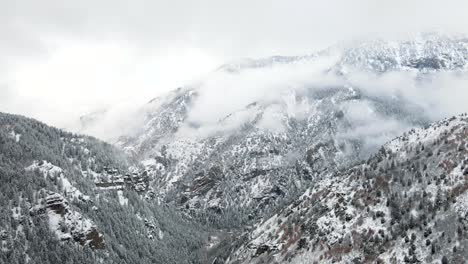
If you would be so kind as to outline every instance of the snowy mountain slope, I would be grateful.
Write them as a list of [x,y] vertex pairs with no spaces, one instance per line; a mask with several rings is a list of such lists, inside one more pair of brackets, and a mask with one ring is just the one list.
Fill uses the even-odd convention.
[[[93,138],[64,132],[27,118],[0,113],[0,263],[59,263],[66,259],[73,263],[223,263],[256,263],[273,262],[312,263],[437,262],[444,258],[454,263],[463,263],[467,254],[466,224],[467,204],[467,116],[463,115],[426,126],[437,117],[467,107],[439,104],[439,100],[449,98],[451,103],[464,96],[443,82],[444,93],[432,93],[430,84],[441,76],[467,76],[467,39],[430,35],[417,39],[397,42],[369,41],[334,47],[311,55],[288,57],[279,56],[224,65],[200,82],[173,91],[146,104],[133,119],[144,121],[138,129],[121,137],[115,144],[120,150]],[[82,118],[88,129],[108,123],[107,110]]]
[[[206,263],[206,247],[209,230],[201,227],[197,223],[176,211],[173,207],[159,205],[140,196],[143,173],[139,168],[121,152],[108,144],[89,137],[72,134],[46,125],[34,120],[18,116],[0,113],[0,263],[60,263],[66,260],[75,263],[93,263],[97,261],[104,263]],[[106,188],[99,187],[99,183],[104,184],[114,183],[113,177],[120,177],[124,183],[120,189]]]
[[[341,76],[352,70],[364,70],[377,73],[396,71],[414,71],[418,72],[464,70],[466,66],[468,57],[468,40],[464,38],[453,38],[436,35],[430,35],[408,41],[397,42],[377,41],[358,42],[351,45],[338,45],[312,55],[287,57],[279,56],[256,60],[249,59],[242,61],[221,66],[218,71],[222,71],[226,68],[235,68],[247,71],[255,69],[270,68],[278,65],[291,64],[298,64],[305,61],[316,61],[323,57],[334,55],[338,58],[321,70],[325,71],[338,72]],[[138,153],[143,153],[142,144],[149,145],[150,140],[157,141],[163,136],[168,136],[182,125],[186,120],[191,107],[199,94],[204,81],[200,83],[175,90],[161,97],[155,98],[142,109],[146,119],[145,124],[141,130],[134,134],[119,141],[118,145],[129,148],[128,151],[134,151]],[[244,106],[259,102],[253,101]],[[360,86],[351,88],[359,90]],[[218,89],[223,90],[223,86]]]
[[89,219],[83,217],[81,213],[71,210],[68,201],[61,195],[57,193],[48,192],[46,197],[43,199],[46,201],[39,200],[37,205],[34,206],[30,209],[29,214],[35,217],[45,214],[47,215],[49,228],[56,236],[61,241],[74,241],[78,242],[83,246],[88,245],[94,249],[105,249],[105,241],[103,240],[103,236],[97,229],[96,225]]
[[[468,48],[466,39],[444,37],[432,35],[420,39],[398,42],[371,41],[345,46],[336,46],[313,55],[294,57],[273,57],[256,61],[250,60],[222,66],[211,79],[204,80],[197,84],[178,89],[165,96],[153,100],[142,110],[145,117],[144,126],[134,134],[123,137],[115,144],[144,163],[150,176],[151,185],[161,199],[175,203],[188,210],[209,209],[217,214],[242,211],[245,216],[255,217],[275,207],[284,200],[292,199],[316,178],[340,167],[345,167],[366,158],[384,142],[413,127],[419,127],[429,123],[433,118],[420,103],[408,101],[407,97],[376,92],[377,88],[361,87],[359,83],[353,82],[354,72],[369,72],[373,74],[382,74],[388,72],[414,72],[410,80],[417,85],[429,79],[432,73],[465,71]],[[262,96],[245,95],[242,85],[250,86],[252,82],[257,82],[252,89],[265,90]],[[229,94],[247,97],[239,107],[225,107],[230,104]],[[204,120],[206,115],[215,117],[208,121]]]
[[334,173],[329,177],[318,181],[296,201],[245,234],[244,243],[231,256],[230,263],[350,263],[439,263],[443,257],[451,263],[466,263],[468,252],[466,191],[468,186],[468,118],[466,114],[437,122],[424,129],[415,129],[408,132],[384,145],[379,152],[362,164]]
[[466,68],[468,56],[467,52],[468,46],[468,39],[464,37],[439,35],[434,33],[429,33],[425,34],[421,34],[409,40],[393,41],[371,39],[366,41],[361,40],[352,42],[342,43],[324,50],[308,55],[300,56],[273,56],[268,58],[258,59],[246,59],[222,65],[218,70],[236,73],[245,70],[268,67],[284,64],[293,64],[313,60],[335,53],[339,53],[340,57],[334,68],[340,72],[345,73],[351,69],[357,69],[381,73],[396,70],[414,70],[426,72],[437,70],[453,70]]
[[461,37],[452,37],[435,34],[426,34],[407,41],[389,41],[375,40],[362,43],[346,49],[339,65],[342,71],[351,66],[355,68],[368,70],[381,73],[391,71],[400,70],[428,72],[440,70],[454,70],[466,68],[468,56],[467,52],[468,46],[468,39]]
[[[332,91],[326,91],[327,95],[323,97],[321,90],[299,98],[307,105],[303,118],[299,119],[287,114],[287,102],[268,104],[255,103],[219,122],[222,127],[228,126],[239,112],[249,117],[239,130],[232,133],[221,133],[205,138],[181,138],[174,134],[158,134],[154,137],[149,133],[140,138],[141,145],[150,149],[142,160],[152,178],[152,186],[164,198],[174,199],[177,203],[188,209],[212,209],[218,213],[226,209],[237,211],[238,206],[247,209],[246,214],[259,213],[277,198],[291,197],[306,184],[329,168],[345,166],[365,157],[375,146],[369,145],[361,135],[349,135],[344,132],[360,126],[353,123],[353,113],[347,114],[346,107],[371,107],[382,113],[388,103],[368,98],[356,99],[356,91],[346,88],[337,88]],[[170,129],[177,122],[164,125],[168,120],[183,120],[183,117],[173,117],[189,103],[184,102],[167,116],[165,112],[149,123],[150,129],[161,132],[158,128]],[[387,115],[375,113],[373,118],[383,117],[387,119],[411,117],[403,122],[414,125],[423,124],[425,116],[412,119],[410,112],[399,109],[399,113],[391,112]],[[264,129],[264,124],[271,116],[278,117],[282,127],[279,131]],[[402,128],[384,132],[394,136]],[[140,144],[130,144],[125,149],[132,149]]]

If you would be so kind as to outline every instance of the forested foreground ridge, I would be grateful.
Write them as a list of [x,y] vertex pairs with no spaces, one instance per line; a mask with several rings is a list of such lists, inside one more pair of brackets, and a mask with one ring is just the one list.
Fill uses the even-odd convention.
[[[0,215],[1,263],[186,263],[203,263],[204,258],[202,249],[206,243],[206,231],[195,223],[169,206],[139,197],[138,182],[144,172],[112,146],[90,137],[71,134],[28,118],[2,113],[0,119]],[[123,184],[116,182],[110,187],[98,187],[99,183],[119,174]]]

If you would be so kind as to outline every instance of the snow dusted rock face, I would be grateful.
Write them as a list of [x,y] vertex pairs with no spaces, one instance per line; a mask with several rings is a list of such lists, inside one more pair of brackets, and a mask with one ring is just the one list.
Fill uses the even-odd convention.
[[338,65],[339,69],[344,72],[351,67],[358,68],[381,73],[391,71],[400,70],[428,72],[440,70],[454,70],[466,68],[468,57],[468,39],[464,38],[455,38],[433,34],[427,34],[408,41],[399,42],[375,41],[368,41],[346,49],[343,56]]
[[79,243],[83,246],[88,245],[94,249],[103,249],[105,245],[102,234],[98,232],[96,227],[90,219],[87,219],[78,212],[71,209],[68,201],[65,197],[75,200],[76,202],[87,203],[91,201],[90,197],[84,194],[70,183],[65,174],[63,169],[46,161],[34,161],[33,164],[27,167],[25,171],[37,171],[44,176],[45,179],[55,182],[58,188],[65,196],[50,191],[44,200],[44,202],[34,206],[30,209],[30,215],[36,217],[45,214],[48,216],[49,228],[61,241],[74,241]]
[[[247,208],[247,214],[258,213],[284,199],[293,197],[316,179],[338,168],[342,168],[366,158],[377,150],[380,145],[413,127],[420,127],[429,123],[432,119],[423,107],[395,94],[380,94],[360,82],[356,82],[354,72],[365,72],[377,75],[396,72],[412,72],[411,81],[418,85],[429,73],[461,71],[465,69],[468,56],[467,40],[433,35],[409,41],[395,42],[373,41],[357,43],[350,46],[337,46],[311,55],[291,57],[274,57],[258,60],[248,60],[222,66],[213,76],[195,85],[178,89],[165,96],[153,100],[142,109],[145,120],[144,125],[135,133],[123,137],[115,144],[143,162],[150,176],[150,185],[159,198],[175,202],[188,210],[211,209],[216,212],[222,212],[228,208]],[[243,88],[248,95],[254,89],[266,92],[257,96],[242,96],[249,98],[237,107],[226,107],[230,102],[229,95],[238,95]],[[218,112],[214,120],[206,121],[207,112]],[[221,102],[215,103],[208,98],[218,97]]]
[[340,54],[336,64],[333,65],[332,69],[342,74],[346,74],[350,70],[354,70],[358,69],[372,72],[381,73],[392,71],[419,71],[424,73],[441,70],[457,70],[466,68],[468,57],[468,38],[447,36],[435,34],[424,34],[410,40],[402,41],[368,40],[370,41],[357,41],[353,43],[344,43],[309,55],[301,56],[275,56],[257,60],[251,59],[247,59],[223,65],[218,69],[226,72],[237,73],[251,69],[270,67],[278,65],[301,63],[307,61],[316,60],[321,57],[336,53]]
[[43,174],[44,178],[49,179],[56,182],[61,191],[68,197],[82,201],[82,202],[86,202],[90,200],[89,196],[85,195],[79,190],[71,184],[71,183],[66,177],[63,171],[60,167],[54,165],[46,161],[34,161],[33,164],[24,169],[28,171],[34,171],[36,170]]
[[91,170],[83,171],[83,174],[87,176],[92,177],[96,186],[100,190],[123,190],[125,189],[134,190],[139,193],[146,193],[146,195],[153,195],[149,186],[149,179],[148,172],[134,167],[130,168],[127,172],[122,172],[115,168],[104,167],[102,171],[98,173]]
[[57,193],[49,192],[45,200],[44,204],[37,205],[31,208],[30,215],[34,216],[38,216],[42,214],[47,214],[50,230],[56,234],[57,238],[63,241],[73,240],[83,246],[88,245],[94,249],[104,249],[105,245],[102,234],[99,233],[95,225],[90,219],[86,219],[83,215],[78,212],[71,209],[68,201],[61,195]]
[[468,252],[467,192],[468,188],[468,116],[466,114],[437,122],[424,129],[415,129],[408,132],[384,145],[379,152],[360,165],[343,170],[318,181],[297,200],[244,235],[241,240],[245,241],[230,257],[229,263],[402,263],[439,263],[443,257],[451,263],[466,263]]
[[156,98],[144,106],[145,121],[143,127],[133,135],[123,137],[115,144],[125,150],[127,153],[139,156],[144,154],[152,148],[159,141],[166,138],[176,132],[185,119],[187,114],[188,107],[194,95],[194,91],[186,89],[180,88],[161,98]]
[[[354,100],[355,91],[347,88],[338,88],[324,96],[321,91],[303,98],[305,105],[309,101],[314,103],[303,110],[307,112],[304,118],[296,118],[287,114],[287,101],[281,101],[273,105],[262,103],[255,103],[238,112],[223,118],[220,127],[235,121],[235,115],[244,112],[250,116],[239,129],[231,133],[216,133],[207,137],[181,137],[177,133],[184,124],[191,98],[197,96],[190,91],[186,91],[170,104],[162,107],[160,115],[155,115],[144,128],[147,132],[131,140],[125,139],[119,143],[124,149],[134,151],[139,154],[152,180],[151,185],[164,198],[169,197],[187,209],[211,209],[219,213],[226,208],[245,207],[253,211],[259,212],[277,199],[292,195],[325,170],[357,161],[367,150],[360,138],[337,138],[340,129],[351,125],[341,110],[344,105]],[[271,117],[278,118],[280,129],[274,131],[262,128]],[[316,97],[321,97],[320,102],[316,102]]]

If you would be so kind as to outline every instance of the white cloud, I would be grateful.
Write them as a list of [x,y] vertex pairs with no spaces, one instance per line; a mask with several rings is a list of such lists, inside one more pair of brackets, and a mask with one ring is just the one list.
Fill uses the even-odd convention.
[[468,98],[468,72],[464,71],[458,72],[439,72],[420,78],[415,72],[391,72],[380,75],[376,75],[367,73],[352,73],[349,78],[353,86],[358,87],[370,95],[381,97],[396,98],[400,98],[405,100],[414,105],[418,106],[434,119],[439,119],[448,116],[468,111],[468,104],[465,103]]
[[[202,82],[198,89],[199,95],[196,99],[195,103],[189,114],[189,120],[196,123],[215,123],[229,114],[235,111],[241,110],[250,104],[257,101],[268,102],[273,102],[279,100],[283,100],[284,94],[297,89],[302,89],[306,84],[309,85],[321,86],[335,81],[333,77],[322,73],[337,62],[337,56],[328,56],[308,61],[300,62],[295,64],[277,65],[271,67],[251,69],[237,73],[232,73],[221,71],[215,72]],[[295,114],[297,105],[289,105],[291,111]]]
[[158,94],[184,84],[198,77],[199,71],[192,71],[196,66],[201,71],[208,71],[216,67],[211,59],[200,51],[193,49],[184,51],[178,54],[174,51],[170,54],[157,54],[149,53],[142,56],[136,48],[125,43],[103,42],[85,43],[68,40],[53,40],[54,52],[47,55],[47,59],[38,59],[30,60],[26,63],[20,62],[13,66],[11,70],[4,72],[2,80],[9,89],[8,96],[4,87],[1,91],[3,97],[9,96],[9,100],[0,106],[0,111],[5,111],[21,113],[50,123],[60,127],[70,128],[70,120],[77,120],[80,116],[94,111],[98,109],[116,105],[131,105],[135,108],[142,105]]
[[[445,32],[468,33],[467,2],[459,0],[439,1],[435,0],[391,1],[355,0],[308,1],[304,0],[283,1],[279,0],[239,1],[230,2],[213,0],[199,1],[153,1],[139,0],[130,2],[118,0],[89,1],[46,1],[21,0],[0,2],[0,33],[2,37],[0,48],[0,110],[28,115],[59,126],[64,126],[68,120],[106,105],[123,102],[141,104],[160,94],[195,79],[219,65],[236,58],[278,55],[303,55],[342,40],[378,35],[392,38],[410,35],[420,31],[440,30]],[[215,103],[211,104],[222,113],[238,108],[255,96],[268,96],[284,84],[276,85],[277,79],[273,69],[270,81],[257,71],[243,77],[242,81],[226,81],[224,87],[215,80],[205,85],[228,91],[218,92],[216,96],[229,96],[232,100],[226,105]],[[298,74],[280,72],[280,77],[301,81]],[[260,79],[258,85],[239,86],[254,80]],[[458,80],[451,85],[463,85]],[[209,118],[219,118],[220,114]]]
[[[327,70],[337,62],[335,55],[300,63],[281,65],[257,69],[242,70],[234,73],[218,72],[208,77],[197,90],[198,95],[189,111],[188,123],[197,124],[195,128],[191,126],[184,127],[178,135],[183,136],[191,135],[204,136],[234,131],[256,118],[259,113],[263,111],[263,116],[257,124],[258,128],[276,132],[284,132],[284,115],[301,120],[316,114],[316,107],[320,100],[302,95],[311,94],[332,87],[351,87],[363,95],[361,99],[338,102],[333,107],[342,110],[351,127],[341,127],[338,132],[338,139],[363,139],[365,152],[375,150],[378,146],[412,128],[417,123],[434,120],[468,111],[468,104],[464,103],[468,100],[468,76],[466,71],[438,72],[423,75],[410,71],[395,71],[376,75],[370,72],[349,71],[344,78]],[[405,114],[405,109],[414,116],[402,116],[385,107],[399,109]],[[374,102],[375,97],[381,102]],[[258,104],[249,107],[253,102]],[[393,113],[382,113],[386,111]],[[391,104],[401,104],[396,106]]]

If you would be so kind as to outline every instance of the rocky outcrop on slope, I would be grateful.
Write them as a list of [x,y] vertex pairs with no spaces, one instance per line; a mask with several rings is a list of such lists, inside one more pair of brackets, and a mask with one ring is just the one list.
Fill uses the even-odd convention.
[[35,206],[30,209],[30,215],[34,217],[38,217],[44,214],[47,214],[50,230],[62,241],[73,241],[78,242],[81,246],[88,245],[94,249],[104,249],[105,245],[102,234],[98,231],[96,226],[91,220],[86,218],[80,213],[71,209],[68,200],[58,193],[49,192],[45,198],[44,202]]

